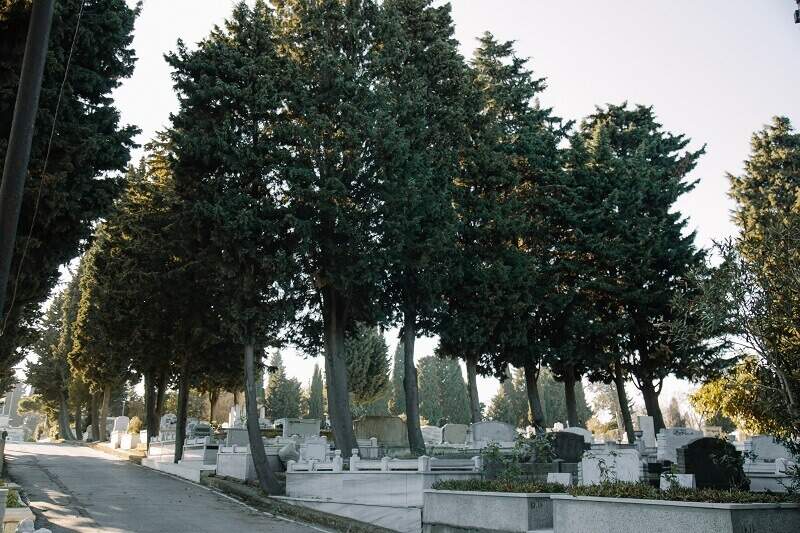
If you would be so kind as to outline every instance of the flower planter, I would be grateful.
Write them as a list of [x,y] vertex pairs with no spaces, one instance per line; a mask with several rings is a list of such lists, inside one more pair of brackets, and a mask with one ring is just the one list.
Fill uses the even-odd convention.
[[452,532],[467,533],[524,533],[532,530],[549,529],[553,527],[553,510],[551,494],[539,493],[514,493],[430,490],[425,490],[424,495],[423,518],[423,533],[448,533]]
[[762,531],[772,533],[795,533],[800,531],[800,504],[727,504],[595,497],[575,497],[567,495],[552,495],[554,533],[639,533],[646,531],[650,533],[750,533]]

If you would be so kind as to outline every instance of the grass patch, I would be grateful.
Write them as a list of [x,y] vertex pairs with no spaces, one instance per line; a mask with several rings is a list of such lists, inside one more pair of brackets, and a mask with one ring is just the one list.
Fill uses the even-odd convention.
[[674,488],[666,491],[662,491],[645,483],[608,482],[595,485],[565,487],[559,484],[522,482],[499,480],[447,480],[434,483],[433,488],[439,490],[520,493],[565,493],[575,496],[621,498],[710,503],[800,503],[800,494],[768,493],[756,493],[748,491]]

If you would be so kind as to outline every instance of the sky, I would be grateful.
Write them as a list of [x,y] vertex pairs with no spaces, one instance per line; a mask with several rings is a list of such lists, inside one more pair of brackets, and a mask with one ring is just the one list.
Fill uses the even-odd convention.
[[[547,77],[548,87],[540,101],[562,118],[578,120],[594,111],[596,105],[624,102],[652,105],[661,123],[672,133],[683,133],[692,139],[692,149],[706,145],[706,152],[691,177],[699,182],[695,190],[683,198],[677,206],[697,233],[697,244],[706,247],[736,231],[730,219],[727,172],[739,173],[749,152],[750,135],[777,115],[786,115],[800,128],[800,26],[793,23],[794,0],[573,0],[566,2],[547,0],[455,0],[451,2],[458,40],[465,58],[471,56],[477,37],[488,30],[501,40],[515,40],[518,56],[531,58],[530,67],[538,77]],[[124,123],[136,124],[142,131],[137,141],[142,144],[166,125],[177,104],[164,54],[174,49],[179,38],[191,46],[224,20],[235,3],[231,0],[144,0],[142,13],[136,24],[134,46],[138,59],[133,78],[126,80],[114,95]],[[315,360],[303,358],[292,350],[283,351],[288,373],[307,384]],[[665,405],[674,394],[682,399],[691,386],[670,379],[661,398]],[[498,385],[494,379],[481,379],[479,385],[481,400],[488,404]],[[421,339],[417,345],[418,358],[433,353],[434,339]],[[395,352],[396,331],[387,335],[390,353]]]

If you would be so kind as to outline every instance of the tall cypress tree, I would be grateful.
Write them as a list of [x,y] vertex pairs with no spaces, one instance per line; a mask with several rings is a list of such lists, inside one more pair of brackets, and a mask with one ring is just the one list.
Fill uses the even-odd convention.
[[451,423],[468,424],[471,420],[468,394],[460,366],[457,360],[432,356],[420,358],[418,365],[420,392],[420,415],[427,420],[429,424],[440,425],[447,422]]
[[179,111],[173,115],[170,136],[177,195],[190,206],[182,223],[189,233],[183,253],[192,264],[205,265],[204,273],[214,280],[215,300],[224,304],[213,307],[221,322],[223,335],[240,346],[244,353],[245,389],[248,433],[261,488],[273,494],[282,490],[267,465],[258,424],[256,373],[261,361],[262,347],[277,343],[278,333],[293,311],[280,288],[292,269],[286,240],[291,238],[279,170],[283,164],[284,91],[286,86],[287,64],[279,55],[273,12],[266,2],[257,1],[252,9],[245,2],[238,3],[223,28],[217,28],[192,51],[179,42],[177,52],[167,56],[179,98]]
[[678,296],[692,290],[691,272],[703,266],[704,254],[694,245],[695,233],[686,231],[687,221],[673,207],[680,197],[693,189],[695,183],[686,179],[704,150],[686,151],[689,140],[685,136],[668,133],[657,121],[652,108],[641,106],[630,108],[624,104],[599,109],[581,124],[580,135],[597,163],[588,170],[596,173],[605,189],[602,206],[605,231],[599,234],[593,250],[601,263],[608,267],[602,292],[609,301],[611,320],[624,321],[626,330],[617,343],[624,359],[621,364],[632,375],[644,398],[648,414],[654,417],[657,430],[665,426],[658,398],[665,376],[673,373],[679,377],[695,377],[707,363],[711,353],[702,342],[679,342],[665,326],[678,318],[674,301]]
[[290,214],[297,242],[293,250],[303,282],[293,286],[304,307],[310,310],[297,332],[315,349],[324,348],[328,399],[328,408],[338,449],[347,457],[356,444],[352,426],[344,345],[346,333],[354,322],[376,323],[381,258],[379,244],[374,237],[378,225],[379,183],[373,149],[381,103],[374,91],[374,37],[378,8],[372,0],[306,2],[301,0],[280,0],[275,2],[279,45],[287,63],[285,67],[289,82],[283,107],[287,130],[287,163],[283,173],[283,197]]
[[433,7],[431,0],[387,0],[383,5],[380,28],[377,36],[380,46],[376,68],[377,94],[382,103],[377,156],[381,162],[381,223],[379,230],[387,275],[383,295],[390,309],[390,322],[400,325],[404,351],[404,374],[403,381],[410,449],[416,453],[424,453],[425,449],[419,422],[419,396],[414,356],[415,340],[418,334],[434,334],[437,313],[442,309],[442,291],[453,253],[456,216],[452,204],[452,183],[458,172],[459,155],[465,139],[463,94],[467,82],[466,65],[459,53],[449,6]]
[[345,340],[345,349],[348,371],[348,382],[353,403],[360,407],[366,406],[373,402],[387,390],[389,383],[388,349],[383,334],[376,328],[358,324]]
[[307,400],[307,417],[313,419],[325,420],[324,403],[324,389],[322,372],[318,365],[315,364],[311,380],[308,391]]
[[[33,340],[32,330],[42,302],[46,300],[59,278],[59,267],[74,258],[91,237],[93,224],[108,212],[119,189],[119,182],[114,176],[125,169],[137,128],[120,124],[120,115],[110,94],[133,72],[135,56],[131,46],[134,23],[139,7],[129,7],[125,0],[96,0],[82,18],[64,91],[45,176],[44,164],[59,92],[78,19],[81,0],[64,0],[56,2],[29,166],[11,270],[6,308],[0,310],[5,326],[0,338],[0,389],[5,390],[13,377],[13,367],[24,357],[24,347]],[[4,160],[26,40],[31,2],[26,0],[10,0],[0,4],[0,161]],[[29,249],[20,269],[23,248],[27,245]]]
[[298,418],[301,413],[301,392],[300,383],[295,379],[286,377],[286,370],[280,352],[276,351],[270,363],[271,371],[268,378],[268,382],[264,405],[266,416],[274,420],[280,418]]

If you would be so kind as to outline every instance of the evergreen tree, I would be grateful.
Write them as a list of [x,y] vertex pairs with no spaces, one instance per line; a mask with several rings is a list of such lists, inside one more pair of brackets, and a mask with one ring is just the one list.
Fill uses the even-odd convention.
[[238,3],[223,28],[217,28],[194,49],[190,50],[180,41],[176,52],[168,56],[180,105],[179,112],[173,115],[170,136],[177,195],[191,207],[183,224],[191,230],[185,255],[206,268],[205,274],[213,280],[214,300],[225,303],[217,309],[223,336],[239,346],[244,355],[245,391],[248,433],[261,488],[270,493],[280,492],[280,485],[268,467],[263,450],[258,419],[256,376],[261,363],[262,347],[277,344],[279,333],[294,310],[281,287],[293,271],[290,241],[297,235],[287,227],[291,218],[286,210],[288,187],[277,172],[285,166],[284,154],[292,152],[283,141],[286,112],[284,98],[287,80],[291,79],[287,61],[278,54],[280,43],[273,11],[268,3],[258,0],[251,9],[245,2]]
[[404,389],[410,450],[415,453],[424,453],[425,447],[420,428],[418,408],[418,381],[414,358],[415,339],[420,334],[434,335],[436,314],[442,309],[442,293],[453,252],[456,217],[452,205],[452,181],[458,173],[459,156],[465,139],[463,94],[467,82],[466,65],[459,53],[449,6],[433,7],[433,0],[388,0],[383,2],[377,39],[380,45],[376,63],[377,97],[381,100],[377,156],[381,161],[379,176],[382,181],[380,235],[387,276],[382,294],[389,307],[390,322],[401,326],[404,354]]
[[[542,398],[543,410],[545,414],[545,423],[547,427],[552,427],[557,421],[569,426],[569,418],[568,407],[566,403],[565,384],[556,380],[552,373],[549,369],[543,369],[539,378],[539,384]],[[575,409],[579,426],[583,425],[593,414],[587,403],[582,383],[578,382],[575,388]]]
[[502,421],[524,429],[529,423],[529,407],[524,373],[524,369],[515,369],[513,373],[509,372],[499,388],[497,394],[493,397],[487,410],[488,419]]
[[405,368],[404,365],[404,358],[405,350],[401,341],[397,346],[394,353],[391,381],[391,385],[392,393],[389,402],[389,412],[393,415],[397,416],[405,414],[406,404],[405,400],[404,377]]
[[686,419],[680,409],[677,399],[673,396],[667,408],[665,416],[665,423],[666,427],[686,427],[687,425]]
[[307,396],[307,409],[306,418],[325,420],[324,399],[324,389],[322,373],[318,365],[315,364]]
[[269,376],[264,406],[266,416],[274,420],[282,418],[300,418],[302,397],[300,384],[296,379],[287,377],[285,368],[280,352],[276,351],[270,363],[272,370]]
[[607,271],[601,278],[602,286],[588,285],[588,289],[597,289],[607,301],[608,320],[624,326],[610,347],[589,340],[588,345],[593,353],[621,352],[623,368],[633,376],[644,398],[648,414],[654,417],[656,430],[665,427],[658,400],[664,378],[673,373],[679,377],[697,377],[713,359],[713,354],[699,338],[694,342],[678,341],[666,325],[676,320],[677,311],[673,303],[679,296],[696,290],[691,281],[690,272],[703,266],[704,256],[694,245],[695,233],[686,231],[687,221],[673,207],[680,197],[693,189],[695,183],[686,179],[705,150],[687,151],[688,139],[662,130],[651,107],[638,106],[632,109],[625,104],[599,109],[581,124],[579,135],[589,154],[589,172],[596,176],[599,188],[591,193],[603,198],[602,208],[605,231],[597,235],[592,251]]
[[[125,0],[95,0],[91,6],[91,13],[82,17],[59,112],[45,175],[43,167],[69,50],[72,46],[81,0],[64,0],[56,2],[29,166],[4,310],[0,309],[5,328],[0,335],[0,389],[5,390],[13,377],[13,367],[24,357],[24,350],[35,338],[33,328],[41,306],[59,279],[59,267],[75,257],[91,236],[93,223],[108,212],[119,186],[114,174],[124,170],[137,128],[120,125],[120,115],[110,94],[133,72],[135,55],[131,47],[133,29],[139,6],[129,7]],[[4,160],[11,124],[28,28],[31,2],[26,0],[10,0],[0,4],[0,161]],[[21,268],[22,251],[31,232],[31,242]]]
[[466,424],[471,421],[468,394],[460,366],[456,360],[431,356],[420,358],[418,365],[420,396],[420,416],[427,420],[429,424],[439,425],[443,422]]
[[289,83],[281,106],[287,129],[285,153],[289,156],[282,177],[281,193],[294,223],[293,231],[284,233],[298,238],[291,250],[303,282],[291,285],[301,307],[309,310],[295,329],[295,341],[304,343],[309,350],[324,349],[328,408],[338,449],[347,457],[356,444],[352,427],[346,359],[344,348],[346,333],[355,321],[376,324],[381,257],[379,242],[374,238],[377,227],[380,183],[373,149],[381,114],[377,110],[385,103],[376,97],[373,63],[376,51],[374,36],[379,7],[372,0],[307,2],[303,0],[282,0],[275,2],[279,48],[288,61],[283,70]]
[[365,406],[372,403],[385,392],[389,384],[389,366],[386,341],[383,336],[377,328],[367,326],[363,324],[356,324],[353,332],[348,335],[345,341],[345,349],[348,371],[348,381],[352,398],[351,402],[358,406]]

